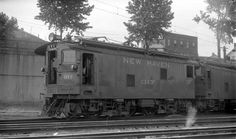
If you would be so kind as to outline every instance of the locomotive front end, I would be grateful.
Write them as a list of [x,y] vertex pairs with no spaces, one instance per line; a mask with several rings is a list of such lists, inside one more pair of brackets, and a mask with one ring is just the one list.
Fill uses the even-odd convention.
[[43,111],[47,116],[61,116],[61,114],[64,114],[64,116],[67,116],[64,108],[65,108],[66,103],[68,103],[70,97],[77,97],[80,93],[80,79],[79,79],[81,71],[80,65],[79,52],[77,54],[77,51],[72,47],[76,44],[74,44],[63,42],[55,42],[51,43],[46,46],[45,61],[45,66],[43,69],[45,76],[46,91],[45,98],[45,102],[44,106]]
[[[46,87],[45,102],[43,112],[46,115],[51,117],[54,116],[58,117],[62,115],[65,117],[67,117],[71,110],[71,106],[72,108],[74,103],[80,103],[80,99],[84,98],[80,91],[84,92],[88,91],[86,92],[93,92],[93,88],[91,87],[94,83],[93,70],[94,72],[93,60],[94,58],[92,54],[86,53],[81,53],[81,46],[82,46],[79,42],[73,41],[68,41],[55,41],[47,44],[41,47],[41,50],[44,49],[45,61],[45,66],[41,69],[45,76],[45,89]],[[75,108],[80,112],[75,113],[81,113],[81,108]],[[40,48],[35,52],[40,54]],[[88,90],[87,88],[82,88],[81,86],[88,86]]]
[[81,67],[80,66],[79,52],[77,53],[78,52],[69,46],[73,46],[73,44],[63,43],[54,43],[49,45],[48,44],[46,55],[46,79],[47,91],[47,95],[51,96],[57,94],[57,98],[61,95],[70,94],[79,94],[79,85],[80,81],[78,77],[80,76]]

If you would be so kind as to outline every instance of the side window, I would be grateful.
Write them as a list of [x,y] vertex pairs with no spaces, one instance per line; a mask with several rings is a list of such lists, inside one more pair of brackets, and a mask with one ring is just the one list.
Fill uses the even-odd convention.
[[225,92],[228,92],[229,90],[229,83],[227,82],[225,82],[224,85]]
[[76,51],[74,50],[63,50],[62,53],[62,63],[65,64],[72,64],[76,63]]
[[163,80],[167,80],[167,69],[165,68],[160,68],[160,79]]
[[194,76],[193,77],[194,72],[192,71],[194,71],[193,66],[187,65],[186,70],[186,74],[187,78],[193,78]]
[[127,83],[127,87],[135,87],[135,75],[131,74],[127,74],[126,79]]

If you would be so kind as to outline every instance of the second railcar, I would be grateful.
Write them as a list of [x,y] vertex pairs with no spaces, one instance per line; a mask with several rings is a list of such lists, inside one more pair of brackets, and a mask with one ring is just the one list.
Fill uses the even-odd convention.
[[198,60],[199,66],[196,66],[195,91],[197,106],[200,110],[204,111],[208,110],[217,111],[231,111],[236,108],[235,106],[236,94],[235,95],[236,89],[235,83],[236,79],[236,67],[231,63],[224,60],[218,59],[203,58],[199,58]]

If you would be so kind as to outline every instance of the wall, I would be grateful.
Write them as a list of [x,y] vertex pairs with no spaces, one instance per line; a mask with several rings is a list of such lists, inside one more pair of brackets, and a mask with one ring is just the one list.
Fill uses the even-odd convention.
[[1,91],[0,92],[0,105],[28,105],[37,105],[42,104],[43,100],[42,94],[44,91],[44,77],[40,70],[44,63],[44,56],[39,56],[34,54],[34,49],[45,43],[44,41],[40,41],[18,40],[10,40],[6,42],[0,42],[0,87]]

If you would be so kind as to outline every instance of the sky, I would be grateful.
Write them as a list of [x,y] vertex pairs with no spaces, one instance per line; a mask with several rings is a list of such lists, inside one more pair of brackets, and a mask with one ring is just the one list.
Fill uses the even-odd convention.
[[[200,56],[211,56],[212,53],[217,53],[217,45],[214,33],[212,32],[206,24],[202,23],[197,24],[192,20],[201,10],[205,11],[207,5],[204,1],[206,0],[174,0],[171,6],[174,13],[174,18],[172,21],[171,27],[169,30],[176,33],[194,36],[198,37],[198,52]],[[87,19],[87,20],[93,28],[87,30],[84,34],[86,36],[105,36],[114,41],[118,42],[123,42],[125,41],[124,37],[129,35],[123,23],[128,21],[130,15],[126,12],[126,7],[128,4],[128,0],[89,0],[89,3],[94,5],[95,7],[91,14]],[[44,40],[48,40],[48,35],[55,30],[48,30],[48,26],[39,20],[35,20],[34,18],[40,11],[37,5],[37,0],[0,0],[0,12],[4,12],[6,14],[10,17],[15,17],[18,21],[19,28],[23,28],[25,31],[35,35],[39,37]],[[232,44],[228,46],[227,53],[232,49]]]

